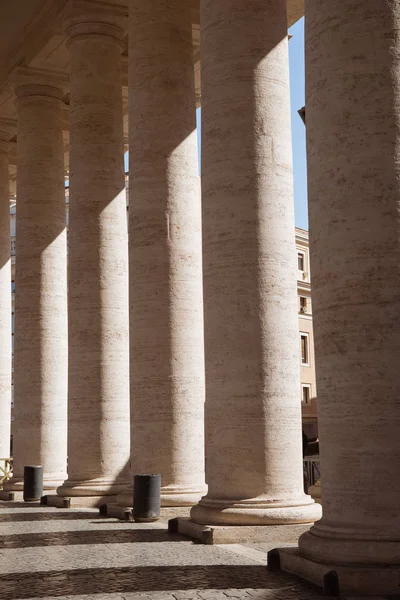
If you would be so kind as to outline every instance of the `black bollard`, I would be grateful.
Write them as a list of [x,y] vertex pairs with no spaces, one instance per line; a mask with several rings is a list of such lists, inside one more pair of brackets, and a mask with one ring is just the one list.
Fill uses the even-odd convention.
[[26,502],[30,502],[39,501],[43,495],[43,467],[38,465],[34,466],[24,466],[24,479],[23,500]]
[[160,505],[161,483],[161,475],[134,475],[133,517],[134,521],[139,522],[150,522],[158,520],[160,517]]

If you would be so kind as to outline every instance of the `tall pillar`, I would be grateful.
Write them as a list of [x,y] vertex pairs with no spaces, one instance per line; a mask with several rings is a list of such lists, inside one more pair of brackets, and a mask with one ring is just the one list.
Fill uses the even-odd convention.
[[162,477],[162,504],[175,506],[194,504],[205,490],[204,475],[204,356],[202,299],[201,213],[196,130],[193,57],[190,8],[186,0],[135,1],[130,1],[129,54],[130,193],[130,300],[132,469],[134,473],[160,473]]
[[306,54],[307,130],[311,262],[313,279],[313,306],[319,411],[323,517],[299,542],[304,563],[299,572],[319,583],[329,567],[337,572],[341,594],[381,596],[398,593],[400,582],[400,536],[399,524],[400,480],[398,470],[400,459],[399,433],[400,425],[400,330],[399,325],[400,303],[399,143],[400,103],[400,11],[398,2],[377,2],[373,0],[306,0]]
[[280,0],[236,0],[201,0],[202,91],[202,160],[206,391],[206,474],[208,493],[190,513],[197,523],[238,525],[308,523],[319,517],[320,509],[303,490],[299,338],[298,330],[289,89],[287,25],[285,3]]
[[129,478],[129,349],[127,220],[124,171],[121,60],[122,29],[114,22],[100,22],[103,16],[100,12],[93,20],[75,19],[68,26],[71,71],[70,90],[70,190],[69,235],[69,334],[68,479],[57,491],[60,496],[98,497],[115,495],[127,485]]
[[[12,352],[11,339],[11,266],[10,243],[10,204],[9,181],[9,163],[8,156],[9,146],[8,142],[15,128],[13,123],[0,119],[0,341],[0,459],[10,458],[11,412]],[[4,467],[4,461],[0,463]]]
[[66,476],[67,438],[67,321],[66,224],[62,117],[64,82],[55,76],[42,74],[33,70],[21,69],[18,75],[15,88],[18,123],[17,128],[17,207],[16,216],[17,242],[14,350],[14,408],[13,441],[14,476],[4,487],[11,491],[22,490],[24,464],[43,464],[45,490],[54,490]]

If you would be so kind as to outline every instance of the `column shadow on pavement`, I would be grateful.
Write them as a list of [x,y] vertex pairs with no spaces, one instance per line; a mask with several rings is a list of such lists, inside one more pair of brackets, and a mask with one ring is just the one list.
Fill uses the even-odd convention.
[[98,531],[89,531],[91,530],[34,533],[7,535],[0,536],[0,551],[5,549],[20,548],[58,546],[78,545],[136,543],[175,542],[185,542],[192,543],[189,539],[176,534],[172,535],[166,530],[151,528],[144,528],[138,529],[130,528],[132,529],[115,530],[106,529]]
[[60,510],[52,512],[38,512],[8,513],[0,513],[0,523],[9,522],[21,522],[40,521],[63,520],[87,520],[96,518],[96,513],[92,512],[70,512]]
[[209,565],[205,566],[156,566],[103,569],[96,568],[81,570],[35,572],[0,575],[1,600],[22,600],[30,598],[51,597],[59,597],[90,594],[104,594],[131,592],[149,592],[193,589],[198,590],[253,589],[261,591],[265,590],[265,598],[270,598],[272,589],[274,599],[288,600],[299,587],[299,598],[315,599],[320,596],[317,588],[285,573],[270,572],[263,566]]

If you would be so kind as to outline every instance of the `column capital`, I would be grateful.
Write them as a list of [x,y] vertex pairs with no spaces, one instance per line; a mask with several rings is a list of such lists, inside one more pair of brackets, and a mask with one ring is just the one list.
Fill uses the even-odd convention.
[[118,44],[122,51],[123,33],[123,29],[119,26],[113,23],[108,23],[92,20],[90,17],[73,18],[66,20],[66,30],[68,37],[68,47],[77,40],[99,38]]
[[24,97],[39,96],[61,100],[66,93],[69,81],[68,76],[62,72],[26,67],[20,67],[14,72],[13,85],[17,99]]
[[77,39],[87,38],[95,36],[105,38],[121,44],[127,27],[128,7],[122,2],[105,1],[100,3],[92,0],[70,0],[65,13],[64,22],[64,28],[68,36],[69,40],[68,44]]

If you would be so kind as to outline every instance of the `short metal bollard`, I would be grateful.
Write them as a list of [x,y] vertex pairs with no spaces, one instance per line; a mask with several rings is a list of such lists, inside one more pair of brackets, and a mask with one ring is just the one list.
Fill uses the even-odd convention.
[[161,484],[161,475],[134,475],[134,482],[133,509],[133,519],[137,522],[148,522],[157,521],[160,517],[160,506]]
[[43,495],[43,467],[38,465],[34,466],[24,466],[24,477],[23,500],[26,502],[30,502],[39,501]]

